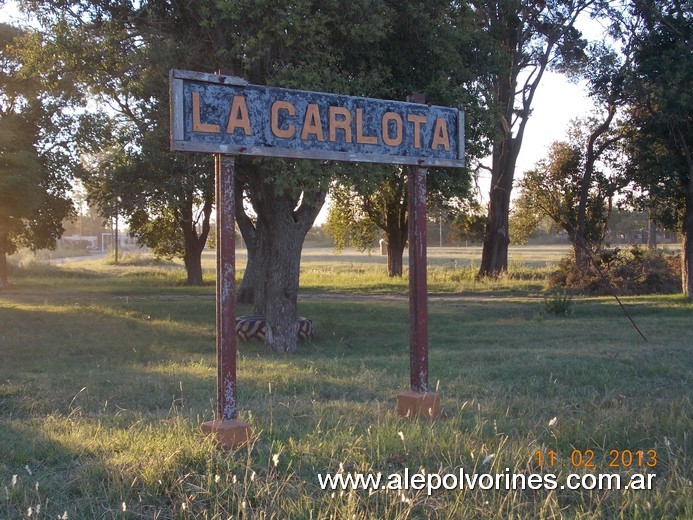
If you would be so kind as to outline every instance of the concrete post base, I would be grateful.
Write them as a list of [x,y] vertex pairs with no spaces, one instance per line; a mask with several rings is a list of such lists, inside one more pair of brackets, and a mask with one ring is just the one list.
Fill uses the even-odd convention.
[[397,412],[401,417],[420,418],[430,420],[435,420],[440,416],[441,408],[439,395],[431,392],[424,393],[420,393],[413,391],[408,391],[397,395]]
[[207,435],[213,435],[215,439],[223,449],[234,449],[244,444],[250,440],[252,436],[252,430],[248,423],[234,420],[229,421],[216,420],[206,422],[201,424],[202,431]]

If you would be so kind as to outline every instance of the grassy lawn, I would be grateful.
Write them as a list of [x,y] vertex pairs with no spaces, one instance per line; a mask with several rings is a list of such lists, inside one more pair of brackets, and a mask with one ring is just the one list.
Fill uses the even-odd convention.
[[[543,312],[546,265],[563,256],[565,249],[549,247],[514,249],[511,275],[495,283],[473,281],[473,270],[481,254],[475,248],[430,250],[430,375],[442,398],[443,418],[432,424],[398,418],[394,410],[395,395],[408,388],[409,368],[407,284],[383,276],[384,257],[350,253],[336,257],[328,250],[307,250],[303,257],[300,313],[313,318],[318,335],[292,356],[270,355],[257,343],[239,343],[239,397],[242,419],[251,422],[256,433],[253,444],[232,453],[220,451],[200,435],[199,424],[212,418],[215,410],[216,359],[214,349],[213,253],[205,256],[207,287],[187,289],[179,263],[156,264],[136,255],[117,267],[102,260],[86,260],[48,266],[31,263],[10,273],[15,285],[0,296],[0,518],[147,519],[305,518],[622,519],[693,518],[692,306],[676,295],[624,298],[629,311],[649,340],[640,339],[616,303],[607,298],[574,298],[571,315],[559,317]],[[350,491],[322,491],[317,474],[342,471],[391,474],[426,473],[556,474],[558,489],[462,490]],[[625,479],[636,473],[655,474],[651,490],[559,489],[569,474],[617,473]],[[627,465],[626,450],[643,453]],[[539,467],[536,451],[543,453],[544,465]]]

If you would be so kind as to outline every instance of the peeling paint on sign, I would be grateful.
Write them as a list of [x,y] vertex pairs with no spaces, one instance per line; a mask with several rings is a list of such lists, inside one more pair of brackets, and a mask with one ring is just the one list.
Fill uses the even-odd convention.
[[231,82],[228,77],[173,70],[170,75],[172,114],[171,146],[172,150],[279,157],[451,167],[464,167],[464,118],[461,110],[437,106],[252,85],[240,80]]

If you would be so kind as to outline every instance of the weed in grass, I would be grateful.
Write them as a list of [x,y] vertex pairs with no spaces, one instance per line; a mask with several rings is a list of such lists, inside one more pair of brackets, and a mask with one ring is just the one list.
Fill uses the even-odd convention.
[[566,316],[572,314],[573,298],[564,291],[553,290],[545,294],[544,299],[544,311],[550,314]]

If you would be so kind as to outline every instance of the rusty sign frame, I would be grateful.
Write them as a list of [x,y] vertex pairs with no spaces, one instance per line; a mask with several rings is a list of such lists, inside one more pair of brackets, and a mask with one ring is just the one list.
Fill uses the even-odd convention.
[[[464,112],[458,109],[414,103],[287,89],[251,84],[238,77],[174,70],[170,72],[171,118],[171,150],[271,157],[414,165],[428,167],[464,167]],[[236,118],[237,125],[229,123],[230,118]],[[242,104],[236,104],[236,98],[242,98]]]
[[[426,183],[427,167],[464,167],[464,114],[462,110],[421,104],[421,98],[411,97],[411,102],[398,102],[250,85],[242,77],[174,70],[170,74],[171,118],[171,150],[176,151],[215,153],[216,158],[215,169],[216,181],[215,185],[218,213],[216,221],[217,241],[216,319],[217,381],[217,419],[224,423],[237,421],[237,401],[235,307],[235,261],[234,204],[235,155],[250,155],[274,157],[400,164],[404,166],[408,179],[409,242],[410,370],[410,389],[419,394],[428,394],[428,329],[426,231]],[[368,139],[349,149],[344,119],[340,121],[343,138],[341,143],[332,134],[328,146],[315,135],[291,146],[286,141],[245,142],[250,114],[248,107],[234,108],[235,95],[252,90],[257,99],[258,92],[265,92],[265,116],[271,99],[290,104],[298,112],[299,101],[303,96],[317,106],[314,117],[310,120],[314,134],[319,126],[329,125],[320,109],[320,102],[325,107],[336,106],[356,114],[356,135]],[[373,120],[364,119],[365,110],[373,107],[383,122],[385,110],[391,114],[398,109],[400,126],[405,119],[413,123],[412,134],[402,140],[405,145],[387,150],[374,142]],[[450,147],[441,158],[438,147],[432,147],[422,155],[424,133],[439,129],[438,118],[445,118]],[[262,126],[266,137],[269,130],[288,136],[290,126],[301,121],[276,118],[272,121],[264,119]],[[392,127],[382,122],[380,140],[387,144],[384,136]],[[216,94],[211,96],[212,102],[202,96],[206,89]],[[283,110],[291,117],[292,111],[288,104],[282,104]],[[223,132],[221,123],[228,119],[227,132]],[[255,117],[264,113],[256,110]],[[226,96],[218,94],[227,90]]]

